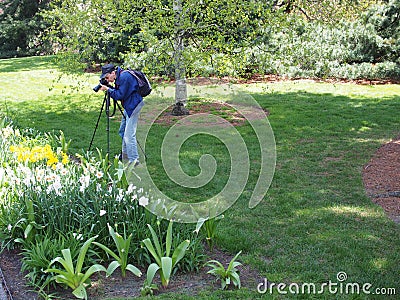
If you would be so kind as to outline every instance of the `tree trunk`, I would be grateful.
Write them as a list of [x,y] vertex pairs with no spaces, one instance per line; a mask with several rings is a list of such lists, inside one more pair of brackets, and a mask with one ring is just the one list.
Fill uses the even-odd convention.
[[182,30],[181,17],[182,19],[182,0],[174,0],[173,4],[174,16],[175,37],[174,38],[174,53],[175,75],[176,84],[175,95],[175,104],[171,114],[176,115],[186,115],[190,113],[185,107],[187,99],[186,71],[183,55],[184,45],[184,33]]

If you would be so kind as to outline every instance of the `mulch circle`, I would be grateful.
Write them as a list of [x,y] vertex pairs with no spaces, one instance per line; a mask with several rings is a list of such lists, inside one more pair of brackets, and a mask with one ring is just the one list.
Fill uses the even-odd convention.
[[380,147],[370,161],[363,167],[363,180],[367,195],[371,198],[373,202],[383,207],[388,216],[397,223],[400,223],[400,135],[398,137]]

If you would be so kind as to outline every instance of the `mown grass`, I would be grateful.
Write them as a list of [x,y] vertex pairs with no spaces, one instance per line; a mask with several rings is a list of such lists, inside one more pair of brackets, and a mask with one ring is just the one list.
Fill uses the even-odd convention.
[[[250,126],[237,127],[247,144],[252,164],[248,184],[239,199],[226,213],[218,228],[218,246],[233,254],[243,249],[240,260],[256,269],[271,282],[298,283],[306,282],[319,283],[330,281],[337,282],[337,272],[347,272],[347,282],[371,283],[373,287],[395,287],[400,294],[399,278],[400,270],[400,227],[387,217],[382,208],[372,203],[365,193],[362,181],[362,169],[380,145],[399,135],[400,85],[365,86],[299,81],[288,82],[241,85],[236,87],[251,94],[263,108],[269,111],[269,121],[275,134],[277,159],[275,174],[270,189],[262,202],[252,210],[247,207],[259,169],[257,140]],[[87,150],[103,100],[103,94],[93,92],[92,87],[98,83],[98,74],[88,74],[77,77],[62,77],[58,82],[54,82],[60,74],[49,58],[26,58],[0,61],[0,71],[2,76],[1,113],[10,116],[21,127],[34,127],[42,132],[63,130],[67,138],[72,139],[71,152]],[[204,187],[196,189],[178,187],[165,175],[160,156],[160,145],[168,127],[154,124],[146,144],[147,164],[159,188],[171,196],[190,201],[200,201],[221,190],[227,179],[226,149],[212,138],[202,135],[195,136],[184,144],[181,155],[182,168],[189,174],[195,175],[199,172],[198,159],[203,151],[213,153],[220,164],[214,179]],[[256,286],[247,290],[214,293],[206,291],[197,297],[206,299],[235,298],[248,299],[258,297]],[[171,88],[163,94],[155,93],[148,98],[143,114],[151,113],[152,102],[173,101]],[[117,134],[119,123],[116,118],[110,121],[111,155],[120,151],[120,140]],[[102,117],[93,146],[106,149],[106,118]],[[374,298],[378,295],[343,295],[326,293],[317,298]],[[163,295],[166,299],[172,295]]]

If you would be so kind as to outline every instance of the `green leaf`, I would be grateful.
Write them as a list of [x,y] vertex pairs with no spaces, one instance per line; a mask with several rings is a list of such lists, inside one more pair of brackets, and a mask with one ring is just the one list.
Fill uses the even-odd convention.
[[221,280],[221,288],[224,290],[226,287],[226,281],[225,280]]
[[86,288],[82,285],[84,284],[80,284],[75,290],[72,291],[73,295],[79,299],[87,299],[87,295]]
[[172,256],[172,260],[173,266],[174,266],[183,258],[188,247],[190,243],[190,241],[189,240],[185,240],[175,249]]
[[149,285],[150,285],[153,280],[156,273],[160,268],[158,264],[153,263],[151,264],[150,264],[147,270],[147,272],[146,279]]
[[222,280],[226,277],[226,272],[224,268],[223,267],[221,268],[216,267],[216,268],[210,270],[206,273],[214,275],[218,277]]
[[53,273],[65,275],[66,275],[70,274],[66,272],[59,269],[54,268],[50,268],[43,271],[46,273]]
[[65,259],[58,259],[58,262],[61,263],[67,272],[73,274],[75,273],[73,264],[71,254],[70,249],[63,249],[61,251],[64,258]]
[[114,252],[106,246],[102,244],[97,242],[92,242],[97,246],[98,246],[102,249],[108,254],[112,256],[112,257],[118,261],[120,260],[120,257]]
[[195,234],[198,234],[200,230],[204,223],[207,219],[201,218],[199,218],[197,223],[196,225],[196,229],[193,231],[197,233]]
[[82,269],[83,264],[86,254],[87,251],[90,245],[97,237],[97,235],[87,240],[83,245],[80,250],[80,252],[78,256],[76,267],[76,273],[80,273]]
[[235,268],[242,265],[242,263],[238,262],[234,261],[236,262],[233,262],[233,269],[237,269]]
[[90,276],[96,272],[98,272],[102,271],[107,272],[106,268],[103,266],[98,264],[94,264],[96,265],[93,265],[87,270],[83,276],[80,281],[82,283],[86,281]]
[[159,240],[156,233],[153,228],[152,228],[150,224],[147,224],[149,228],[152,235],[153,241],[159,257],[161,257],[163,256],[163,252],[162,252]]
[[211,260],[207,262],[206,266],[209,266],[213,268],[217,268],[217,266],[220,268],[224,269],[224,266],[219,261],[215,260]]
[[68,286],[73,289],[76,287],[73,281],[68,274],[66,275],[60,274],[55,276],[55,281],[58,283],[66,284]]
[[228,266],[227,270],[231,270],[234,266],[233,266],[235,261],[239,255],[240,255],[242,251],[239,251],[235,256],[230,262]]
[[142,241],[146,247],[152,255],[156,261],[157,264],[160,265],[161,265],[161,259],[160,255],[159,257],[153,246],[150,239],[148,238],[146,238],[146,239]]
[[125,241],[123,237],[116,232],[115,231],[109,224],[108,226],[110,235],[111,235],[117,248],[119,252],[119,254],[121,254],[121,250],[125,248]]
[[172,258],[170,257],[162,257],[161,260],[161,270],[162,274],[161,278],[163,282],[162,281],[162,285],[165,287],[168,286],[170,278],[172,271]]
[[139,269],[131,264],[129,264],[126,266],[126,270],[130,271],[132,273],[138,277],[141,277],[142,273]]
[[240,290],[241,286],[241,283],[239,274],[235,272],[231,273],[230,275],[232,279],[232,281],[236,287],[237,285]]
[[111,275],[120,265],[121,264],[117,261],[112,261],[109,265],[106,272],[107,273],[107,277]]
[[29,234],[33,228],[32,224],[31,223],[27,225],[24,231],[24,238],[27,239],[29,235]]
[[172,242],[172,227],[173,223],[174,222],[170,221],[167,231],[166,242],[166,256],[169,257],[170,255],[171,246]]

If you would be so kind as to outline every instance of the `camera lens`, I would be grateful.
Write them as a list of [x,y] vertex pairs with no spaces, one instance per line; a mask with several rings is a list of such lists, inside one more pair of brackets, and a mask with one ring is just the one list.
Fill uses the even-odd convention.
[[100,90],[101,86],[101,84],[99,84],[93,88],[93,91],[98,92]]

